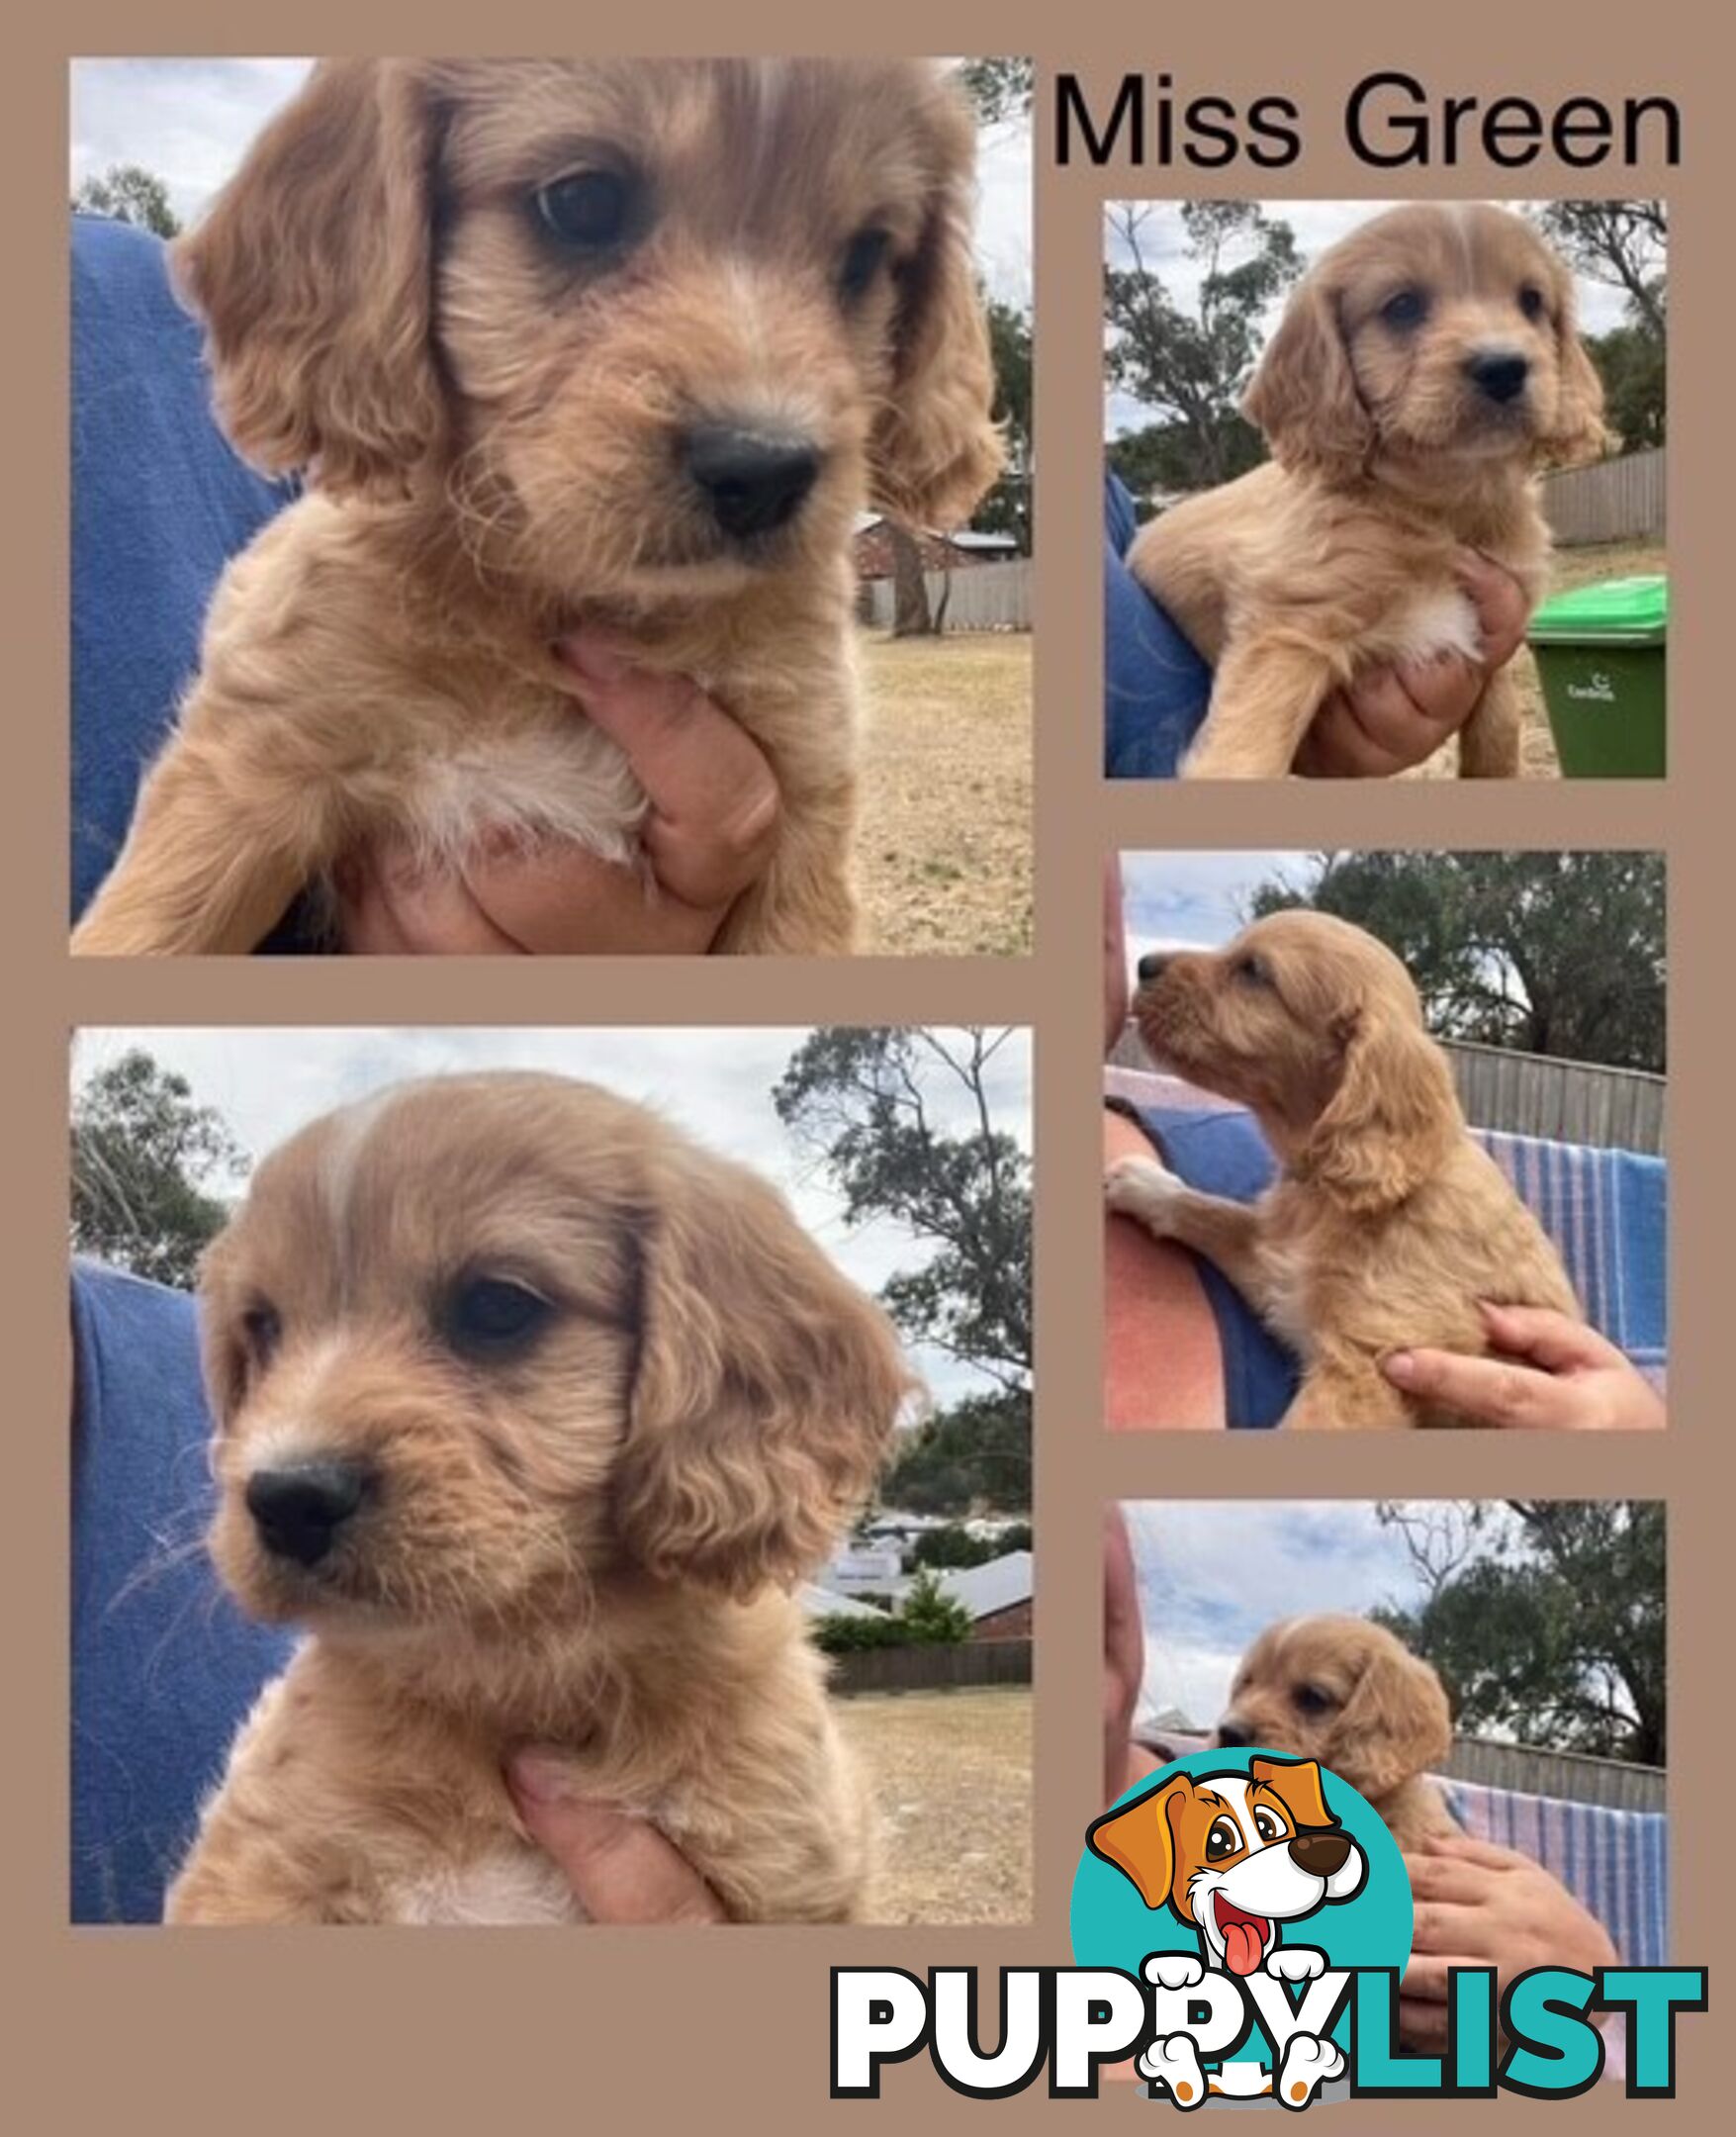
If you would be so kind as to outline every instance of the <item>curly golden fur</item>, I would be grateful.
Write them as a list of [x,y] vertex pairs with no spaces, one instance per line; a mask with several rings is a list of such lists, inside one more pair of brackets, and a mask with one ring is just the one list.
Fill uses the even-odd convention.
[[[1601,384],[1576,330],[1574,284],[1566,267],[1519,217],[1484,203],[1410,205],[1376,217],[1323,254],[1294,291],[1245,396],[1244,413],[1267,436],[1274,459],[1248,475],[1167,510],[1133,543],[1128,564],[1216,671],[1210,711],[1183,767],[1183,777],[1274,778],[1287,773],[1316,712],[1330,692],[1370,666],[1481,651],[1475,615],[1454,575],[1454,549],[1473,546],[1508,570],[1534,603],[1544,583],[1550,542],[1533,480],[1537,469],[1595,456],[1603,443]],[[1459,772],[1468,777],[1513,777],[1519,772],[1519,704],[1504,673],[1494,674],[1460,739]]]
[[[770,758],[784,803],[771,866],[728,916],[716,947],[729,952],[846,952],[853,944],[857,759],[850,537],[868,496],[905,520],[947,525],[966,516],[999,468],[990,356],[967,244],[975,138],[967,109],[941,71],[915,60],[338,60],[322,63],[173,257],[180,284],[206,322],[221,417],[239,450],[264,471],[310,468],[314,486],[229,566],[209,614],[199,679],[141,790],[128,844],[73,937],[84,955],[247,951],[349,849],[390,838],[450,869],[479,841],[570,839],[621,863],[636,861],[645,800],[621,751],[583,716],[582,687],[553,646],[586,620],[627,633],[648,669],[694,678],[741,721]],[[809,454],[812,486],[780,524],[731,528],[699,479],[691,441],[720,427]],[[569,180],[601,188],[611,235],[581,242],[550,205]]]
[[1554,1247],[1491,1159],[1468,1137],[1445,1058],[1425,1030],[1416,989],[1399,959],[1367,932],[1327,915],[1288,910],[1257,921],[1218,953],[1185,953],[1143,961],[1134,1013],[1146,1050],[1165,1068],[1252,1109],[1282,1167],[1276,1183],[1252,1207],[1191,1191],[1152,1159],[1125,1157],[1109,1167],[1108,1206],[1211,1259],[1303,1359],[1303,1384],[1282,1423],[1293,1428],[1339,1429],[1466,1422],[1430,1412],[1393,1386],[1379,1369],[1383,1355],[1421,1345],[1476,1354],[1488,1348],[1477,1302],[1542,1305],[1578,1316],[1579,1308]]
[[1320,1614],[1283,1621],[1267,1627],[1244,1653],[1232,1686],[1231,1703],[1212,1739],[1216,1746],[1256,1746],[1319,1762],[1355,1788],[1376,1810],[1402,1848],[1458,1830],[1434,1785],[1422,1776],[1449,1755],[1454,1735],[1447,1698],[1435,1669],[1411,1653],[1393,1633],[1370,1622],[1346,1615]]
[[[788,1589],[820,1562],[874,1478],[910,1379],[887,1321],[812,1244],[767,1184],[599,1088],[554,1076],[506,1073],[406,1082],[317,1122],[267,1159],[202,1271],[202,1313],[219,1499],[210,1544],[223,1580],[254,1617],[304,1626],[311,1636],[245,1724],[166,1906],[171,1922],[573,1920],[573,1899],[520,1826],[501,1777],[503,1758],[529,1739],[565,1749],[577,1791],[623,1804],[669,1832],[740,1920],[852,1919],[863,1905],[872,1823],[828,1713],[821,1666]],[[353,1480],[352,1507],[309,1548],[261,1491],[332,1473]]]

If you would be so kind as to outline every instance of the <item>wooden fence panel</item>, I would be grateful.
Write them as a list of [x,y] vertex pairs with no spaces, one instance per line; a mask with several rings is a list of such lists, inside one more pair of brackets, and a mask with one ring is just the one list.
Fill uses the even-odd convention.
[[1626,540],[1663,540],[1666,532],[1666,451],[1661,446],[1578,469],[1562,470],[1545,478],[1542,487],[1544,512],[1558,544],[1564,547]]
[[[1032,627],[1033,561],[1027,557],[1006,562],[961,568],[949,575],[934,571],[924,574],[932,612],[937,612],[946,599],[945,632],[1028,630]],[[863,582],[862,593],[864,617],[872,627],[889,629],[892,623],[894,592],[890,579]]]
[[1461,1736],[1439,1772],[1472,1785],[1625,1811],[1660,1812],[1667,1810],[1667,1773],[1659,1768]]
[[974,1686],[1029,1685],[1032,1673],[1032,1640],[1025,1638],[868,1649],[830,1657],[832,1691],[837,1694],[938,1690]]
[[1653,1074],[1457,1042],[1445,1043],[1466,1116],[1475,1127],[1599,1148],[1660,1155],[1665,1152],[1666,1078]]

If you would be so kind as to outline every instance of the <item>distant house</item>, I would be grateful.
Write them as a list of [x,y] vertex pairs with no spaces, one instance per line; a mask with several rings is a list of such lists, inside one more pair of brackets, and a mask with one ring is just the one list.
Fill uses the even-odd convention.
[[801,1585],[796,1592],[796,1598],[806,1618],[814,1621],[828,1617],[847,1617],[880,1619],[889,1615],[875,1606],[810,1582]]
[[940,1576],[941,1592],[963,1606],[972,1619],[971,1639],[1029,1638],[1032,1633],[1033,1606],[1033,1555],[1028,1549],[1006,1553],[975,1567],[950,1569]]
[[[1010,560],[1019,554],[1017,538],[1011,533],[980,533],[966,528],[945,536],[926,533],[917,536],[925,570],[958,569]],[[882,515],[865,514],[858,518],[854,540],[858,577],[868,582],[892,578],[894,569],[889,524]]]

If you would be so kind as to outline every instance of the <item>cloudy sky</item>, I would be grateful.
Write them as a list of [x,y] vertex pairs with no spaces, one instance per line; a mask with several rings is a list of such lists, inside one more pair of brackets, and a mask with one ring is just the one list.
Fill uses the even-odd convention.
[[[1420,1593],[1401,1535],[1379,1527],[1370,1501],[1130,1502],[1124,1509],[1134,1553],[1145,1639],[1145,1672],[1141,1712],[1147,1718],[1176,1709],[1197,1727],[1210,1728],[1225,1711],[1235,1664],[1251,1640],[1270,1623],[1306,1612],[1365,1613],[1379,1603],[1409,1609]],[[1496,1536],[1487,1531],[1473,1547],[1474,1558],[1490,1554]]]
[[[1139,248],[1147,270],[1156,276],[1183,312],[1197,312],[1201,278],[1200,265],[1188,257],[1180,203],[1142,203],[1145,215],[1139,233]],[[1289,223],[1305,264],[1359,224],[1401,203],[1387,200],[1320,201],[1273,200],[1262,204],[1270,218]],[[1579,274],[1576,283],[1583,331],[1599,335],[1622,323],[1623,299],[1616,290]],[[1113,389],[1107,394],[1106,434],[1112,437],[1152,420],[1151,413],[1124,394]],[[1130,204],[1118,203],[1105,210],[1105,254],[1112,267],[1133,264],[1120,220]],[[1281,306],[1275,304],[1266,324],[1268,332]],[[1500,203],[1516,209],[1526,203]]]
[[[901,1226],[885,1220],[847,1229],[839,1200],[811,1159],[796,1149],[774,1111],[770,1093],[805,1034],[796,1029],[88,1029],[78,1036],[73,1059],[74,1087],[131,1048],[143,1047],[164,1066],[186,1076],[198,1101],[216,1108],[254,1159],[321,1113],[403,1077],[489,1068],[540,1068],[590,1079],[652,1107],[718,1152],[752,1165],[783,1189],[806,1227],[858,1283],[874,1292],[895,1269],[920,1263],[926,1253]],[[988,1068],[988,1089],[997,1126],[1030,1149],[1031,1058],[1028,1033],[1012,1034]],[[917,1351],[914,1359],[940,1405],[984,1384],[974,1373],[935,1351]],[[941,1126],[967,1132],[975,1117],[936,1076],[934,1116]]]
[[[236,59],[76,59],[71,67],[70,116],[71,186],[115,163],[140,163],[164,179],[175,211],[184,222],[194,219],[236,165],[246,145],[268,117],[295,92],[313,63],[306,58]],[[1029,124],[996,126],[981,137],[977,253],[984,279],[994,295],[1019,306],[1030,306],[1032,135]]]
[[1247,899],[1257,885],[1278,876],[1300,887],[1312,879],[1311,856],[1300,852],[1126,852],[1120,857],[1130,973],[1142,955],[1152,949],[1216,948],[1240,929]]

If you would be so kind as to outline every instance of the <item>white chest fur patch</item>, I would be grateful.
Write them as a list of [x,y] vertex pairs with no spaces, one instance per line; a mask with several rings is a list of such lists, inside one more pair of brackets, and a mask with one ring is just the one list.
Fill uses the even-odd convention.
[[396,1885],[389,1895],[390,1919],[401,1924],[461,1926],[573,1924],[586,1920],[566,1883],[547,1858],[529,1847],[511,1849]]
[[645,796],[618,746],[575,711],[566,713],[563,724],[491,739],[486,749],[424,759],[402,801],[429,860],[453,865],[490,834],[513,834],[529,839],[546,837],[580,845],[618,865],[631,865],[638,855],[638,832],[645,810]]
[[1452,587],[1415,596],[1383,622],[1380,633],[1384,655],[1401,662],[1423,662],[1450,651],[1473,661],[1480,657],[1482,642],[1474,604],[1460,589]]

